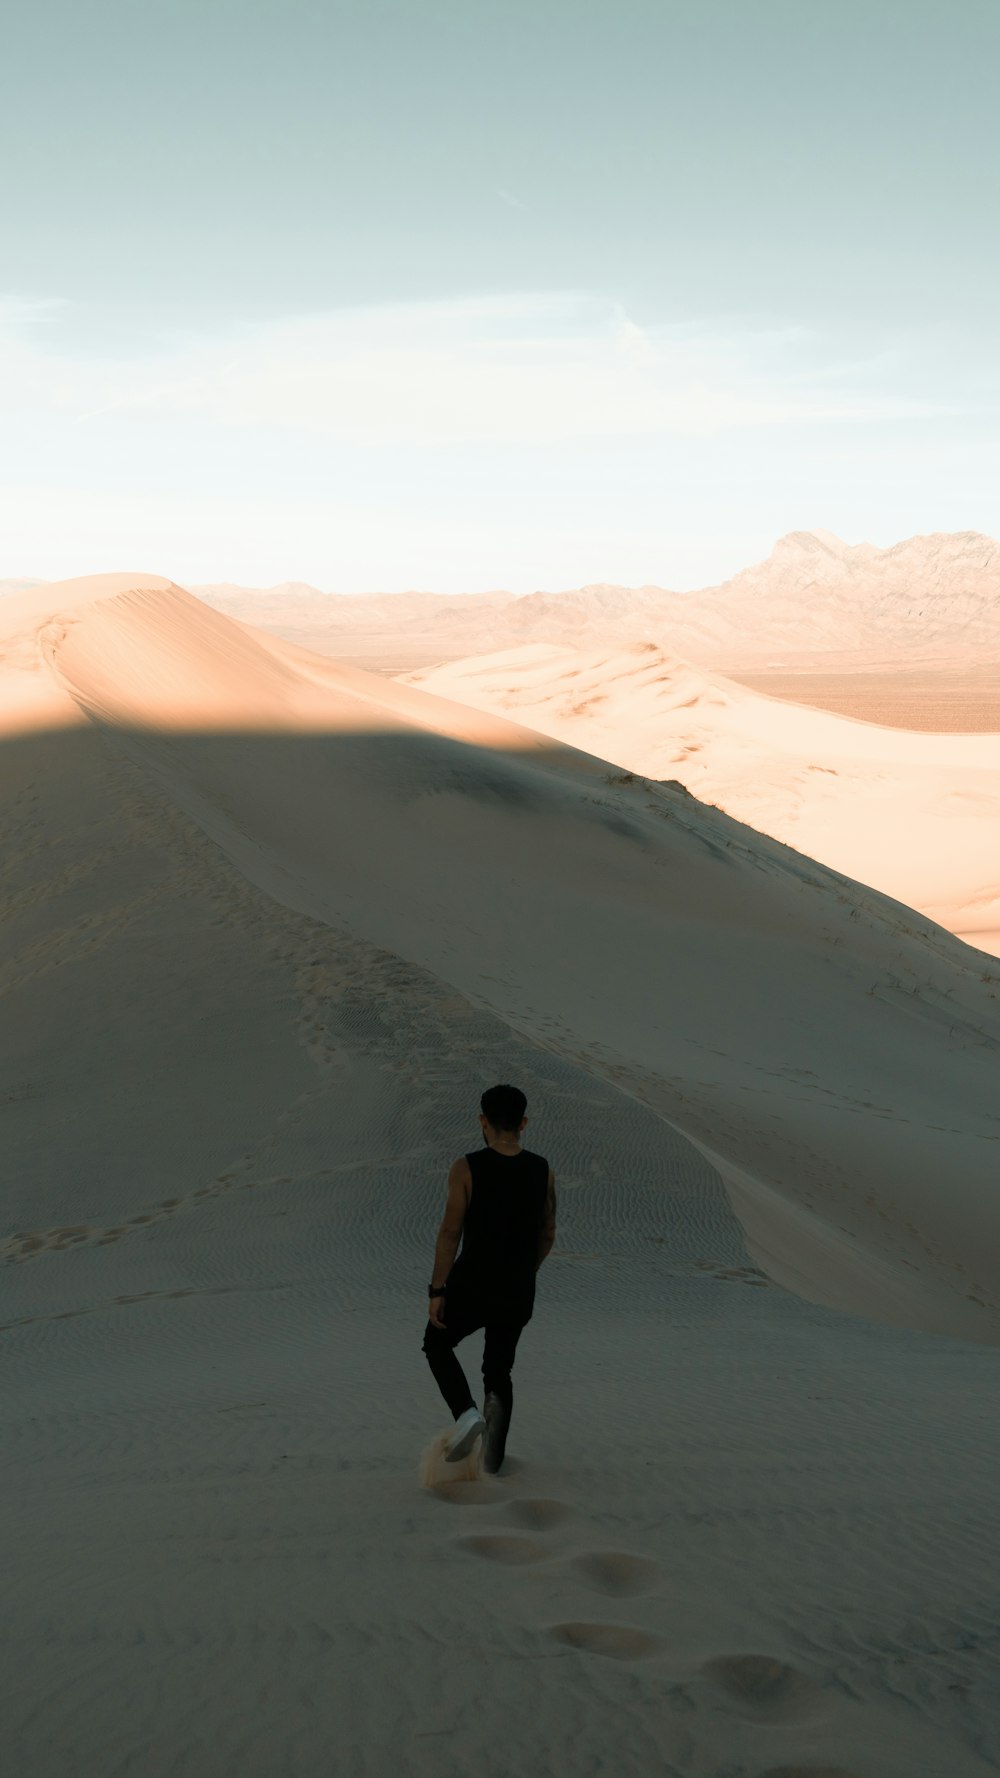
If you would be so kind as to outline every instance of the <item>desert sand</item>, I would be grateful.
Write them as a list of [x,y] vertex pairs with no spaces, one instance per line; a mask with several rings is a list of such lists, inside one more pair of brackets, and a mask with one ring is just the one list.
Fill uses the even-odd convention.
[[[1000,967],[929,918],[668,785],[624,780],[620,763],[501,716],[315,655],[221,615],[160,576],[130,573],[37,588],[0,604],[5,1231],[6,1770],[34,1778],[89,1772],[141,1778],[596,1773],[722,1778],[984,1778],[1000,1761],[1000,1701],[995,1683],[1000,1282]],[[431,1257],[450,1159],[478,1143],[478,1095],[500,1079],[528,1093],[528,1145],[550,1157],[559,1181],[559,1229],[517,1357],[508,1459],[496,1478],[440,1461],[449,1419],[420,1351]],[[477,1339],[458,1349],[475,1387]]]
[[1000,954],[1000,734],[924,734],[868,724],[768,697],[669,656],[653,643],[639,643],[623,650],[566,650],[537,644],[407,674],[406,682],[524,722],[551,736],[615,760],[621,768],[658,780],[676,778],[698,796],[775,838],[922,911],[978,948]]

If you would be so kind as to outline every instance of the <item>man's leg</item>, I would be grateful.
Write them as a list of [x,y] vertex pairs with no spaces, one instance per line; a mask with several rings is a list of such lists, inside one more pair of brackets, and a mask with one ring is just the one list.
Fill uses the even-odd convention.
[[494,1396],[495,1406],[487,1400],[484,1409],[488,1428],[485,1441],[484,1452],[490,1471],[498,1470],[503,1460],[513,1405],[512,1372],[517,1344],[526,1322],[520,1318],[500,1317],[486,1320],[482,1372],[486,1397]]
[[456,1420],[475,1403],[467,1378],[454,1352],[455,1345],[484,1325],[483,1316],[470,1305],[457,1302],[453,1304],[446,1301],[444,1328],[439,1328],[428,1319],[422,1347],[433,1375],[447,1404]]

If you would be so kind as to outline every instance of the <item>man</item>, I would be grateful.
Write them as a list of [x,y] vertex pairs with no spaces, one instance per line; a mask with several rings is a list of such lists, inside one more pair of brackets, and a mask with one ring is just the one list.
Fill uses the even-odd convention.
[[[545,1158],[522,1147],[519,1138],[527,1123],[525,1095],[516,1086],[498,1085],[483,1092],[479,1119],[485,1146],[454,1161],[449,1171],[447,1206],[438,1232],[423,1349],[438,1386],[457,1423],[445,1454],[450,1462],[465,1456],[484,1433],[483,1466],[488,1473],[497,1473],[503,1460],[513,1404],[511,1374],[518,1338],[533,1312],[536,1273],[554,1244],[556,1228],[555,1177]],[[484,1410],[481,1416],[453,1347],[480,1327],[485,1329],[482,1371],[485,1393]],[[455,1259],[460,1237],[463,1249]]]

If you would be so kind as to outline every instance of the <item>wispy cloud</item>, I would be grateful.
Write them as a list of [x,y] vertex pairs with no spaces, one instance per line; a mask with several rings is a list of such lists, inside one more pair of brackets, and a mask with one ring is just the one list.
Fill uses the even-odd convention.
[[530,207],[504,187],[497,188],[497,196],[506,204],[510,207],[520,211],[527,211]]
[[52,320],[70,308],[69,299],[62,297],[41,298],[30,296],[21,296],[14,292],[0,293],[0,334],[9,330],[24,329]]
[[899,392],[875,365],[836,351],[831,343],[797,328],[763,330],[744,327],[638,325],[619,304],[572,292],[350,309],[233,329],[220,337],[164,340],[127,359],[48,350],[25,313],[9,313],[0,334],[0,388],[7,415],[57,413],[82,428],[108,415],[147,426],[163,421],[299,431],[355,444],[551,443],[639,435],[698,436],[739,429],[910,418],[939,411],[931,400]]

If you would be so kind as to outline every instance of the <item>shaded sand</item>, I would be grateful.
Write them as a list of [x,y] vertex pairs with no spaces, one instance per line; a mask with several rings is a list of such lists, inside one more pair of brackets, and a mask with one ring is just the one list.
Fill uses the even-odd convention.
[[[498,723],[470,741],[469,710],[267,647],[153,577],[107,578],[16,614],[0,647],[2,900],[1,986],[5,1140],[3,1529],[6,1554],[5,1765],[20,1778],[96,1772],[168,1778],[531,1772],[720,1773],[982,1778],[1000,1758],[995,1662],[997,1277],[995,1183],[996,993],[945,931],[675,793],[604,785],[608,765]],[[515,1365],[515,1417],[502,1474],[441,1475],[445,1411],[421,1356],[427,1277],[449,1158],[478,1141],[477,1096],[495,1078],[525,1084],[532,1139],[560,1175],[559,1231]],[[860,1313],[842,1313],[779,1287],[776,1275],[832,1299],[853,1295]],[[476,1384],[481,1348],[474,1337],[459,1352]],[[747,1237],[706,1149],[722,1161]]]
[[691,791],[795,849],[919,909],[979,949],[994,950],[1000,917],[1000,734],[928,735],[892,730],[777,701],[674,658],[649,641],[621,649],[581,650],[532,645],[409,673],[406,682],[533,725],[538,731],[616,760],[619,766],[654,779],[678,779]]

